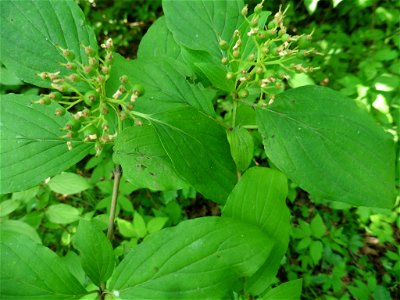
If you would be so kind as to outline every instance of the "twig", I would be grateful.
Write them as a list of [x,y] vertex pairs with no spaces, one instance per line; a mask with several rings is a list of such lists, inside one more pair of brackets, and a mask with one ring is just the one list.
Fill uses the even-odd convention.
[[113,173],[114,175],[114,183],[112,197],[109,222],[107,234],[108,239],[111,240],[113,239],[114,229],[114,224],[115,214],[117,202],[119,187],[121,175],[121,170],[120,165],[116,165]]

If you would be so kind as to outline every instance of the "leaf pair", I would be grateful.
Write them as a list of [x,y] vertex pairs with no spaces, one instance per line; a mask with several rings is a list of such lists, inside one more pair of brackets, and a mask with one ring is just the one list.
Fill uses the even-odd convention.
[[[229,198],[222,217],[208,217],[185,221],[173,228],[164,229],[150,236],[128,254],[113,272],[115,261],[111,245],[102,232],[91,221],[81,220],[72,243],[80,251],[80,261],[83,269],[95,285],[100,286],[112,275],[108,291],[122,299],[138,298],[143,299],[203,299],[211,296],[215,299],[224,299],[229,296],[232,290],[243,288],[243,278],[255,275],[253,282],[257,283],[259,289],[263,291],[279,266],[279,261],[287,246],[289,230],[289,214],[285,204],[287,182],[285,176],[278,171],[262,168],[252,168],[246,172],[231,194]],[[81,282],[69,271],[69,266],[61,261],[53,252],[27,237],[17,235],[3,231],[1,242],[2,263],[1,268],[1,297],[5,299],[28,299],[36,296],[42,299],[76,299],[87,293]],[[275,259],[275,263],[269,264],[270,259]],[[32,252],[35,257],[32,261]]]

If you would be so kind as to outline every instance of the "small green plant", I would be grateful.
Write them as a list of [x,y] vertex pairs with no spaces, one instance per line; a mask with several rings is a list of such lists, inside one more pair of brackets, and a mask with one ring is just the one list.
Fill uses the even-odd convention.
[[[35,234],[18,234],[5,225],[1,240],[1,296],[6,299],[78,299],[91,294],[102,299],[173,299],[255,297],[263,299],[287,298],[300,299],[301,280],[293,280],[271,289],[274,279],[288,246],[290,231],[290,214],[285,202],[288,191],[287,177],[315,197],[362,206],[392,208],[394,201],[394,142],[374,121],[351,100],[328,88],[317,86],[306,86],[285,91],[286,81],[297,73],[311,72],[317,68],[307,65],[304,58],[319,53],[306,47],[311,35],[290,35],[284,23],[285,12],[279,10],[274,16],[263,10],[263,1],[252,12],[240,1],[181,1],[165,0],[162,5],[165,15],[154,23],[140,43],[137,60],[127,60],[113,51],[113,41],[107,38],[99,51],[92,28],[86,25],[83,14],[74,1],[1,2],[1,62],[22,80],[48,90],[40,96],[9,94],[1,97],[1,190],[3,194],[24,191],[69,168],[89,155],[100,157],[112,151],[114,181],[109,204],[107,238],[102,232],[103,226],[89,216],[80,216],[80,210],[65,204],[54,204],[45,211],[50,220],[67,224],[80,220],[77,229],[64,239],[80,253],[69,251],[73,258],[63,259],[39,243]],[[206,198],[223,205],[222,216],[201,218],[180,222],[176,227],[163,229],[165,220],[145,221],[140,213],[134,212],[133,227],[116,216],[121,177],[135,186],[160,191],[194,188]],[[314,249],[305,266],[316,264],[321,258],[324,239],[323,220],[316,214],[309,235],[296,234]],[[117,263],[112,244],[115,221],[122,236],[146,238]],[[253,132],[261,134],[270,168],[255,166]],[[57,188],[57,175],[49,184],[52,189]],[[216,114],[215,107],[226,112],[222,118]],[[19,203],[7,202],[9,212]],[[117,250],[118,257],[124,254],[124,247]]]

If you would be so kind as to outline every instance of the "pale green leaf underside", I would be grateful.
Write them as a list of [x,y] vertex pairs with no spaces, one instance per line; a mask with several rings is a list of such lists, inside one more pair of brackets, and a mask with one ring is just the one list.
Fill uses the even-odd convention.
[[163,10],[165,14],[167,25],[173,34],[176,41],[180,44],[194,50],[203,50],[209,52],[215,57],[222,57],[222,52],[219,46],[219,41],[221,38],[229,42],[232,39],[234,30],[237,29],[243,20],[241,10],[244,6],[243,1],[239,0],[229,1],[204,1],[206,0],[190,1],[163,0]]
[[389,135],[385,134],[367,113],[358,108],[354,102],[338,93],[327,88],[316,86],[306,86],[293,89],[278,95],[273,105],[266,109],[258,109],[257,118],[259,129],[263,137],[266,152],[272,162],[290,178],[315,197],[328,200],[345,202],[356,205],[388,208],[392,207],[394,200],[394,145]]
[[259,226],[270,237],[274,239],[276,243],[267,260],[254,276],[249,279],[248,283],[248,289],[253,293],[258,295],[262,293],[274,279],[287,248],[289,240],[290,222],[290,214],[285,202],[288,190],[286,176],[276,170],[258,167],[253,167],[246,171],[229,196],[223,211],[223,216],[227,216]]
[[[156,154],[155,162],[159,161],[167,173],[176,173],[193,186],[207,198],[223,203],[236,182],[235,167],[230,154],[225,132],[213,119],[191,107],[185,107],[171,108],[167,111],[145,116],[150,124],[142,127],[126,129],[116,142],[114,159],[129,168],[138,168],[131,164],[139,159],[141,164],[146,163],[146,157]],[[150,161],[147,167],[155,170],[152,176],[160,173]],[[138,134],[145,137],[145,141],[132,139]],[[130,154],[131,158],[124,161],[123,158]],[[142,147],[150,144],[149,148]],[[143,155],[144,159],[137,156]],[[176,183],[175,178],[170,178]],[[173,170],[169,169],[172,165]]]
[[70,49],[74,52],[78,61],[86,63],[87,59],[81,44],[97,49],[97,43],[93,30],[85,24],[83,13],[74,0],[54,1],[45,0],[39,1],[32,0],[18,1],[5,0],[0,2],[1,29],[0,50],[2,63],[23,81],[43,87],[49,87],[49,83],[39,78],[36,74],[44,71],[49,72],[62,71],[62,74],[68,74],[67,69],[60,67],[60,63],[67,63],[56,46]]
[[1,193],[6,193],[25,190],[38,184],[49,176],[55,175],[68,168],[76,163],[89,153],[93,144],[84,144],[73,141],[73,146],[72,151],[68,151],[66,140],[60,137],[66,133],[61,130],[69,119],[68,114],[62,117],[58,117],[54,115],[54,111],[58,106],[54,104],[47,106],[38,105],[31,102],[38,100],[38,96],[20,95],[10,94],[1,97],[1,117],[0,128],[1,132],[0,149],[1,160],[0,164],[1,182]]
[[110,284],[110,289],[122,299],[206,299],[212,295],[213,299],[225,299],[230,291],[240,286],[240,278],[252,275],[266,259],[274,243],[257,227],[230,218],[212,217],[206,217],[182,222],[177,227],[165,229],[152,235],[129,253],[116,269]]
[[73,239],[73,244],[75,248],[79,250],[82,266],[89,278],[99,287],[101,283],[105,283],[112,273],[114,269],[115,261],[112,245],[103,232],[98,229],[89,221],[81,219],[76,233]]
[[69,195],[79,193],[91,187],[87,179],[77,174],[69,172],[64,172],[58,175],[57,175],[51,179],[48,183],[49,188],[53,191],[57,193]]
[[0,266],[1,270],[0,275],[0,296],[2,300],[31,300],[78,299],[87,293],[85,289],[70,272],[66,269],[58,256],[49,249],[22,235],[17,235],[3,232],[1,235],[1,262]]

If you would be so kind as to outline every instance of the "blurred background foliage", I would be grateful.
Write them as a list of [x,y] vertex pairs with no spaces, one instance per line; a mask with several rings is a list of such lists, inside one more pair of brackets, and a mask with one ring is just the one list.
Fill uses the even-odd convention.
[[[361,207],[357,208],[339,203],[327,203],[322,199],[310,199],[309,195],[291,183],[288,204],[292,212],[292,229],[290,245],[275,283],[300,278],[304,278],[303,299],[376,299],[381,300],[400,299],[400,213],[399,196],[393,210],[380,210]],[[309,58],[308,63],[321,68],[311,74],[294,76],[288,82],[290,87],[313,84],[325,85],[355,99],[361,108],[369,112],[397,144],[397,183],[400,172],[398,138],[399,140],[400,104],[400,2],[392,0],[336,0],[266,1],[263,6],[274,13],[281,7],[288,8],[286,22],[290,31],[300,34],[313,32],[313,39],[309,44],[321,54]],[[102,227],[107,228],[107,217],[112,189],[112,170],[111,149],[106,149],[100,157],[87,159],[64,173],[39,186],[27,191],[0,196],[0,218],[3,228],[27,234],[40,240],[59,254],[66,254],[71,246],[71,238],[76,229],[78,217],[95,218]],[[194,189],[153,193],[148,190],[138,190],[131,183],[123,181],[119,198],[115,254],[120,258],[147,235],[164,227],[174,225],[184,219],[210,215],[218,215],[220,211],[218,206],[201,198]],[[101,43],[111,36],[118,52],[131,59],[135,58],[139,42],[149,27],[162,13],[161,0],[133,0],[129,1],[95,0],[77,0]],[[23,83],[5,68],[0,68],[0,93],[13,92],[39,94],[39,90]],[[259,163],[267,163],[260,140],[255,150],[255,160]],[[256,5],[257,1],[248,1],[250,7]]]

